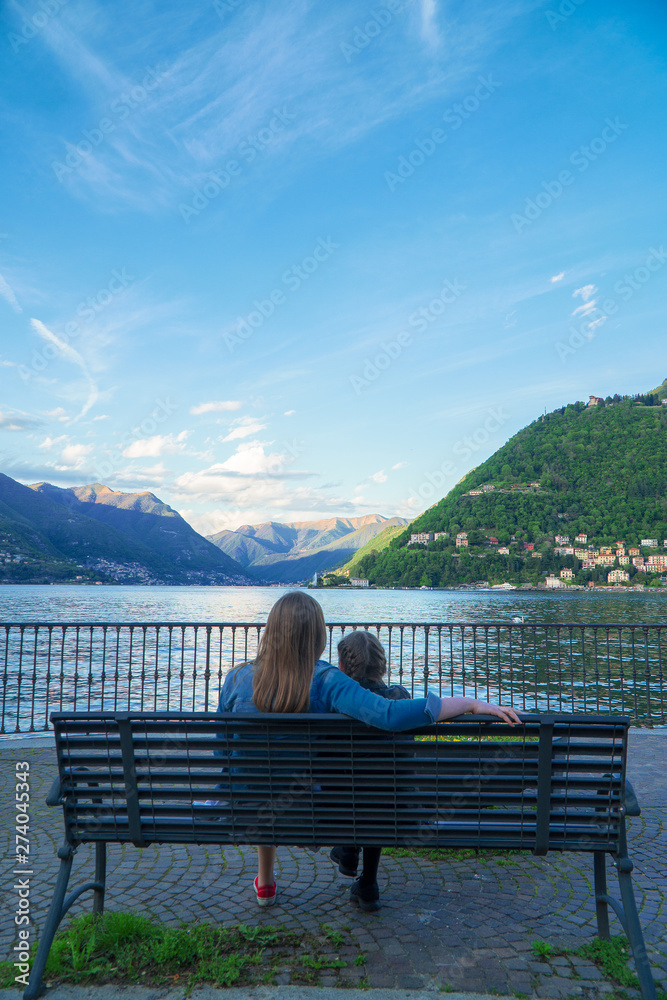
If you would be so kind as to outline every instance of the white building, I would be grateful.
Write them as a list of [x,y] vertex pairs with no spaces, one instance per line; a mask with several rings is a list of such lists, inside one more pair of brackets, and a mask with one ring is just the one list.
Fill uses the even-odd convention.
[[350,577],[349,580],[351,586],[358,587],[369,588],[369,580],[362,578],[354,578]]
[[658,542],[657,538],[645,538],[640,540],[640,547],[657,548],[658,546]]
[[430,532],[420,532],[416,533],[411,533],[410,544],[428,544],[429,541],[434,540],[434,533]]
[[547,589],[556,589],[565,587],[566,585],[560,578],[552,575],[546,577],[546,581],[545,581]]
[[617,569],[611,571],[607,576],[607,583],[621,583],[629,581],[629,573],[623,570]]

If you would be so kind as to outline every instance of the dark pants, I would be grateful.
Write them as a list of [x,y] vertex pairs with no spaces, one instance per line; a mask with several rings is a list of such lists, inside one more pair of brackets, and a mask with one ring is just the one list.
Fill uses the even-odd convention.
[[[361,882],[373,882],[377,881],[377,873],[382,849],[381,847],[363,846],[363,857],[362,872],[360,878]],[[341,848],[340,860],[343,864],[351,869],[356,869],[358,865],[361,849],[353,846],[345,846]]]

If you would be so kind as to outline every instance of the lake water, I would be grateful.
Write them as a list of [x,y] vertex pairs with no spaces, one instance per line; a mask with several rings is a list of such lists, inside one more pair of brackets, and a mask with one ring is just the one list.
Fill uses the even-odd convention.
[[[667,637],[663,640],[661,629],[640,627],[666,624],[667,592],[576,592],[572,593],[343,590],[311,591],[323,608],[329,628],[324,658],[337,662],[336,646],[347,625],[357,624],[376,631],[387,652],[389,680],[404,684],[416,697],[431,689],[446,695],[467,694],[533,711],[618,712],[658,723],[667,722]],[[223,677],[234,664],[254,658],[262,624],[284,588],[270,587],[1,586],[0,591],[0,734],[44,730],[51,710],[78,709],[214,710]]]
[[[327,622],[361,623],[510,621],[517,616],[530,623],[667,624],[667,591],[633,593],[604,591],[563,593],[509,592],[456,592],[446,591],[333,589],[312,591],[313,596],[321,603]],[[0,587],[0,622],[223,622],[264,622],[273,603],[286,590],[272,587],[32,586],[7,585]]]

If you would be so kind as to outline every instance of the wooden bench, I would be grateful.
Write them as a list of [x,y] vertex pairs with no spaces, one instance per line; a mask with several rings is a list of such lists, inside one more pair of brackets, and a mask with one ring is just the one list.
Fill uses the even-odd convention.
[[[24,998],[30,1000],[40,994],[46,960],[59,922],[82,892],[93,889],[93,913],[103,912],[107,843],[186,844],[366,845],[528,850],[543,856],[550,850],[593,853],[597,924],[600,937],[609,938],[608,905],[615,910],[628,936],[645,1000],[656,996],[634,898],[626,837],[625,815],[639,815],[638,803],[625,777],[629,719],[616,717],[527,715],[521,728],[473,716],[400,734],[385,733],[339,715],[260,715],[124,712],[52,714],[59,772],[46,802],[63,807],[65,832],[56,887]],[[83,842],[96,844],[95,879],[66,895],[74,853]],[[606,856],[610,856],[619,876],[621,903],[606,894]]]

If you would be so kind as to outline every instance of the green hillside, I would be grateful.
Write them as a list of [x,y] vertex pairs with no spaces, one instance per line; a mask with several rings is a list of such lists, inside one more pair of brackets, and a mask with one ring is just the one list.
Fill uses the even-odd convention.
[[403,534],[408,526],[400,525],[391,525],[371,539],[361,548],[356,552],[352,558],[342,565],[336,568],[335,572],[338,574],[345,573],[352,577],[360,576],[359,567],[362,559],[371,553],[376,553],[382,551],[387,548],[392,540]]
[[[481,580],[538,584],[547,574],[571,567],[575,583],[604,582],[610,567],[582,568],[583,559],[555,553],[555,535],[587,535],[588,546],[613,546],[623,540],[626,549],[639,545],[642,539],[657,537],[660,551],[667,534],[667,407],[660,402],[667,394],[666,382],[654,392],[632,398],[616,396],[591,407],[580,401],[543,416],[519,432],[485,462],[470,472],[445,498],[414,520],[383,552],[365,554],[358,566],[359,573],[378,585],[445,586]],[[449,537],[432,541],[426,546],[407,546],[412,532],[449,532]],[[458,532],[468,533],[468,549],[455,549],[455,539]],[[638,570],[631,563],[622,567],[634,578]],[[641,582],[651,582],[651,574],[641,572]],[[498,555],[498,547],[509,547],[509,554]]]

